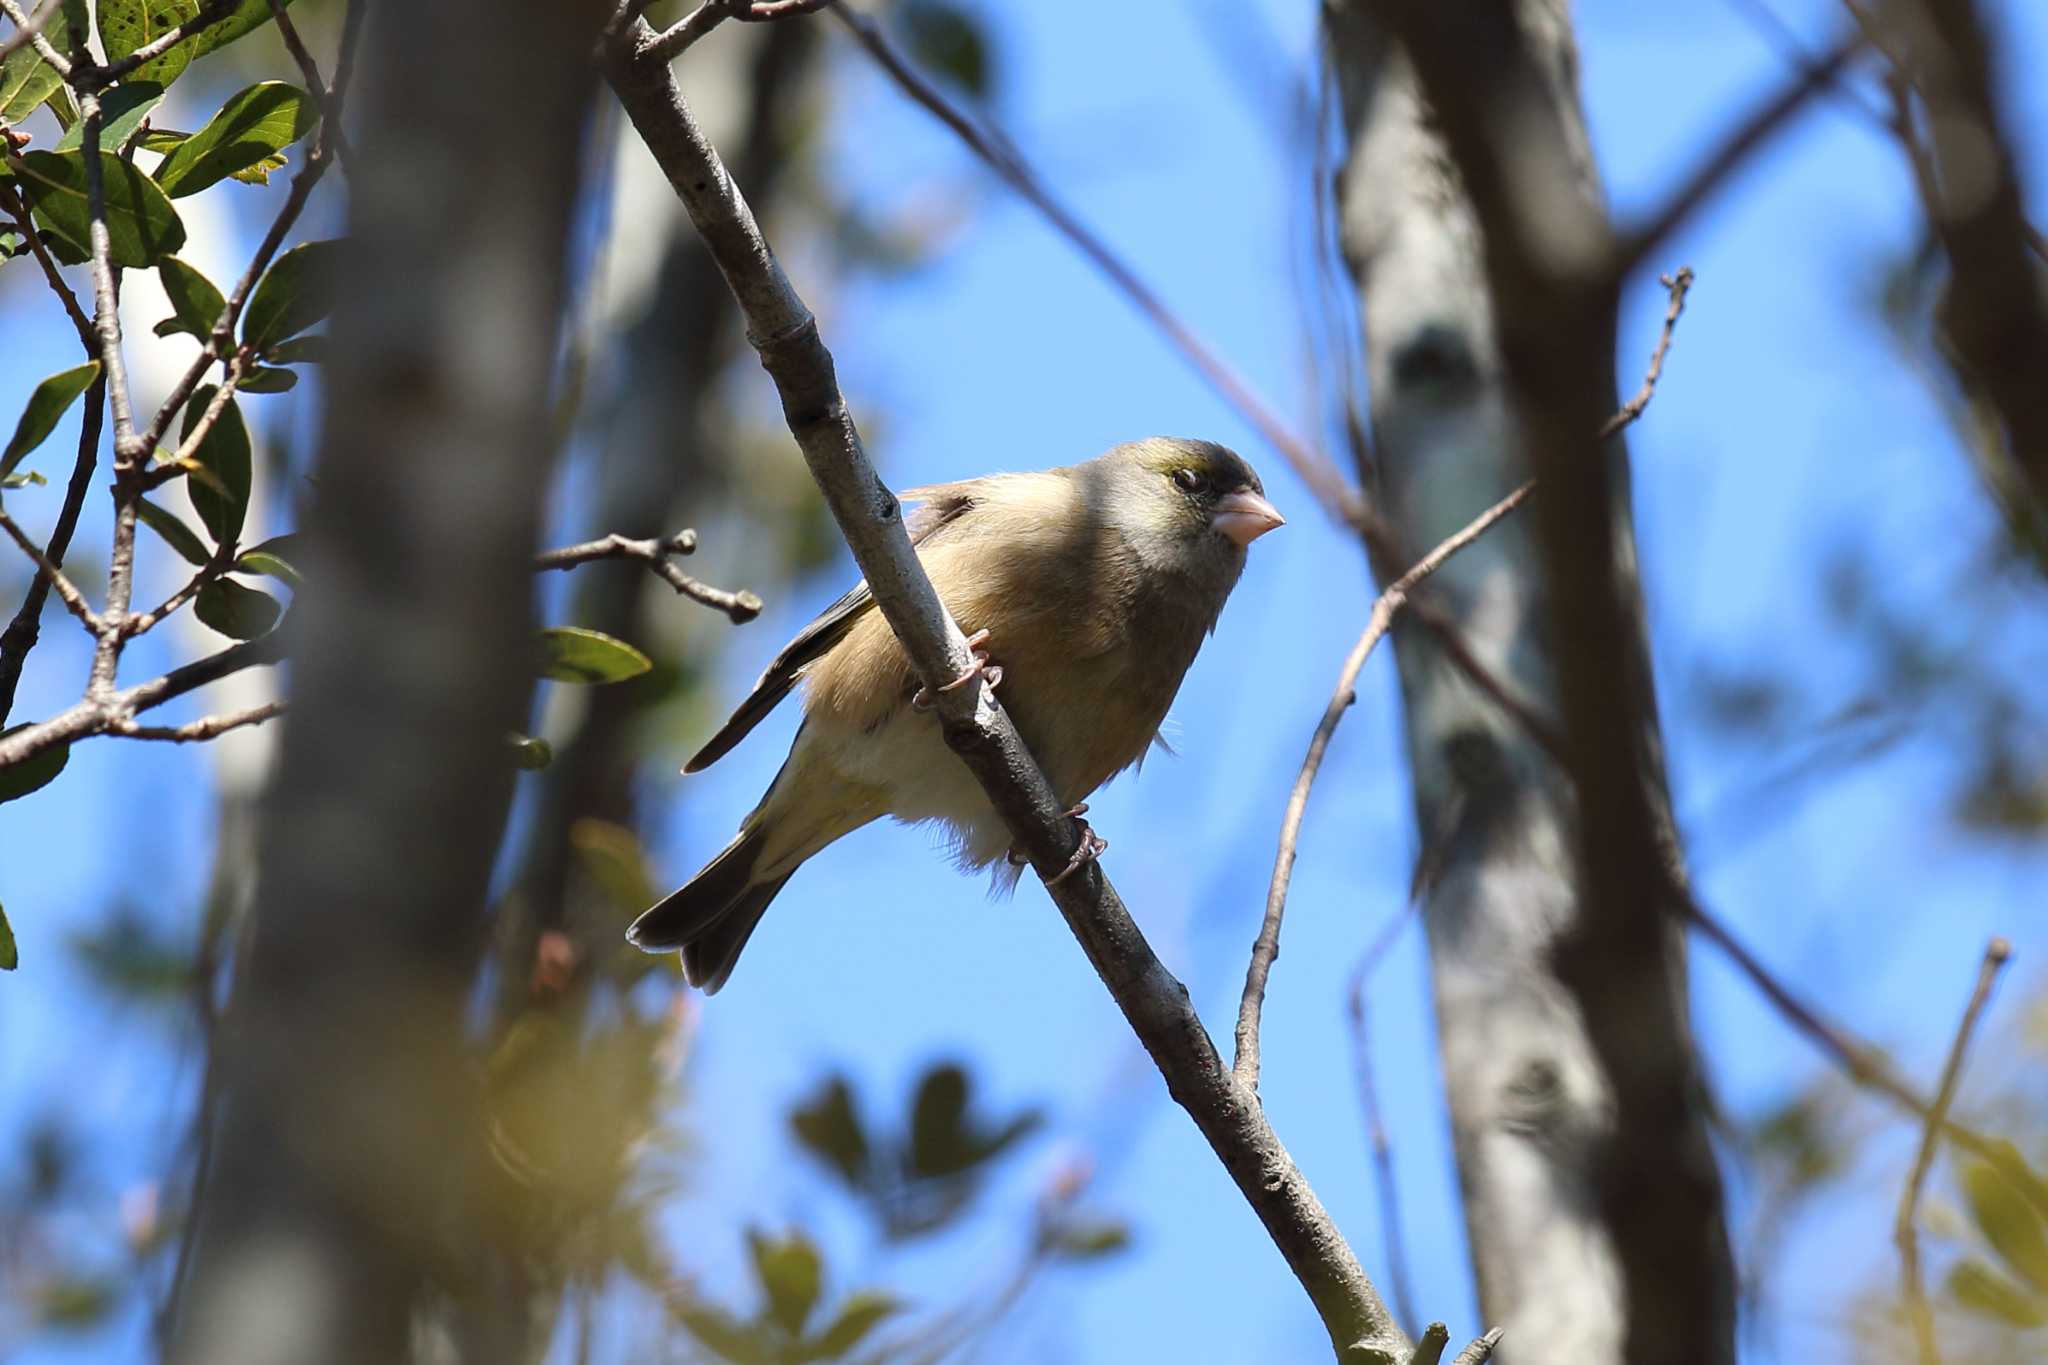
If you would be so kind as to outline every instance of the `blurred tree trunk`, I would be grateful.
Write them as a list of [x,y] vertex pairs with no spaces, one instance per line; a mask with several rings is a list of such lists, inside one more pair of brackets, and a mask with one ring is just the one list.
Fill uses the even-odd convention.
[[522,728],[532,689],[530,564],[550,457],[547,409],[598,6],[457,1],[436,6],[373,6],[363,55],[351,220],[304,566],[308,586],[290,621],[294,659],[278,777],[263,815],[255,909],[209,1067],[217,1099],[176,1309],[172,1357],[202,1365],[392,1362],[409,1357],[414,1309],[460,1243],[466,1173],[479,1129],[462,1018],[483,942],[486,888],[512,791],[506,732]]
[[[1632,886],[1625,930],[1593,911],[1573,783],[1543,748],[1470,682],[1410,613],[1396,629],[1423,872],[1419,887],[1429,941],[1445,1081],[1482,1319],[1507,1331],[1497,1359],[1508,1362],[1723,1362],[1733,1360],[1733,1276],[1708,1128],[1709,1113],[1689,1030],[1682,931],[1662,886]],[[1333,56],[1350,144],[1337,195],[1341,244],[1359,290],[1373,449],[1362,474],[1402,542],[1401,561],[1375,564],[1388,579],[1530,476],[1530,432],[1519,422],[1496,326],[1506,311],[1489,281],[1486,239],[1462,175],[1408,61],[1375,20],[1377,6],[1354,0],[1331,7]],[[1546,715],[1572,717],[1555,652],[1578,605],[1555,600],[1534,506],[1449,562],[1419,593],[1451,620],[1480,662]],[[1615,550],[1607,570],[1623,612],[1637,706],[1610,720],[1634,755],[1634,778],[1661,831],[1671,827],[1635,570],[1625,454],[1613,441],[1604,495]],[[1521,164],[1570,168],[1549,192],[1585,213],[1603,213],[1576,87],[1576,56],[1563,0],[1523,0],[1517,10],[1561,146]],[[1578,363],[1613,370],[1612,319]],[[1583,433],[1584,462],[1599,462],[1596,418]]]
[[[617,904],[609,889],[576,872],[576,828],[586,819],[635,830],[643,819],[635,779],[646,758],[649,723],[674,693],[675,677],[665,669],[587,694],[588,703],[538,782],[539,797],[520,868],[500,914],[496,1027],[502,1035],[536,1014],[573,1036],[600,993],[624,988],[671,960],[644,957],[623,943],[624,919],[645,906]],[[731,479],[718,380],[741,342],[738,310],[701,238],[676,207],[652,293],[616,342],[616,395],[598,415],[597,485],[586,531],[659,538],[700,520]],[[818,26],[797,21],[720,34],[736,76],[718,82],[697,108],[736,152],[730,165],[758,211],[768,218],[797,159],[790,152],[809,116],[806,78],[816,63]],[[603,1236],[523,1244],[518,1228],[561,1226],[544,1178],[517,1189],[523,1209],[494,1223],[506,1236],[483,1249],[489,1288],[464,1326],[471,1357],[511,1365],[545,1359],[572,1283],[609,1268],[570,1264],[571,1248],[605,1247]],[[595,562],[576,571],[573,621],[623,639],[642,638],[646,619],[660,612],[704,613],[635,562]],[[626,1153],[642,1136],[647,1115],[596,1102],[580,1107],[592,1149]],[[615,1230],[633,1225],[630,1210],[608,1209],[602,1225]],[[695,674],[708,670],[715,655],[694,651],[686,666]],[[730,54],[753,36],[751,62]],[[544,953],[542,936],[553,936],[561,951]]]

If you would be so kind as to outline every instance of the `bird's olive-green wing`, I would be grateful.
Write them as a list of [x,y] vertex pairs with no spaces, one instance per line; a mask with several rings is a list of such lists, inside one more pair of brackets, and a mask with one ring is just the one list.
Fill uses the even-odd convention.
[[[791,692],[805,668],[831,650],[874,605],[872,593],[863,580],[806,626],[770,663],[749,694],[722,727],[684,766],[684,773],[700,772],[732,749]],[[922,504],[905,519],[912,545],[923,546],[978,504],[982,479],[906,490],[902,498]]]

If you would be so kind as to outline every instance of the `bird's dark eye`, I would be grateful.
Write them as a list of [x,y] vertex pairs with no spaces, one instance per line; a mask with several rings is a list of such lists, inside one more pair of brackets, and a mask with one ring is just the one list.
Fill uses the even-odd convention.
[[1195,470],[1188,468],[1179,468],[1174,471],[1172,477],[1177,486],[1190,493],[1198,492],[1204,485],[1204,480]]

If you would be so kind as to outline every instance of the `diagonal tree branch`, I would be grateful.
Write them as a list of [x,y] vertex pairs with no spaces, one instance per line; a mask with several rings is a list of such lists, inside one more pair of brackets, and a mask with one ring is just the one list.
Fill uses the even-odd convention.
[[1150,321],[1205,379],[1289,463],[1326,508],[1341,519],[1358,524],[1370,519],[1359,495],[1327,456],[1296,435],[1218,353],[1199,337],[1137,273],[1061,201],[1005,135],[960,108],[916,68],[872,18],[841,2],[830,10],[906,94],[955,134],[972,152],[1067,239]]
[[[757,228],[748,206],[683,101],[666,64],[645,55],[653,31],[639,20],[601,49],[603,72],[710,248],[748,320],[748,334],[779,391],[790,428],[882,611],[923,681],[937,686],[961,674],[969,662],[964,636],[942,607],[905,534],[900,509],[867,460],[816,325]],[[1097,864],[1048,890],[1167,1082],[1169,1091],[1195,1121],[1307,1291],[1341,1360],[1403,1362],[1411,1349],[1336,1227],[1269,1127],[1255,1097],[1223,1064],[1182,987],[1157,958]],[[947,741],[967,762],[1038,874],[1049,882],[1065,868],[1080,839],[989,688],[979,683],[941,695],[938,710]]]
[[2005,939],[1994,937],[1987,946],[1975,986],[1956,1031],[1939,1082],[1936,1096],[1924,1123],[1922,1135],[1895,1217],[1894,1236],[1900,1253],[1902,1288],[1922,1365],[1942,1365],[1921,1275],[1917,1229],[1918,1207],[1943,1124],[1955,1096],[1967,1047],[1998,975],[2010,958],[2011,948]]
[[695,530],[687,529],[665,539],[635,539],[616,532],[594,541],[545,552],[535,559],[536,570],[568,569],[583,564],[612,558],[638,561],[682,595],[726,614],[736,625],[755,619],[762,609],[761,599],[749,590],[734,592],[712,587],[685,574],[670,561],[674,557],[692,554],[698,544]]

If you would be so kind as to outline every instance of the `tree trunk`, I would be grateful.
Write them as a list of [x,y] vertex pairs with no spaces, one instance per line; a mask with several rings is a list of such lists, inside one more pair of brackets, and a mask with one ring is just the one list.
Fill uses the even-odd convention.
[[294,659],[279,771],[259,837],[257,904],[210,1066],[217,1103],[174,1328],[173,1358],[208,1365],[392,1362],[408,1358],[414,1311],[439,1269],[458,1262],[466,1172],[479,1131],[462,1018],[483,941],[486,888],[512,791],[506,732],[523,728],[532,686],[530,565],[549,458],[548,401],[598,6],[458,1],[435,6],[374,6],[363,54],[362,111],[321,449],[304,555],[307,586],[290,622]]
[[[1428,937],[1455,1151],[1483,1320],[1506,1330],[1498,1359],[1514,1362],[1725,1362],[1733,1359],[1733,1275],[1708,1132],[1708,1110],[1687,1023],[1683,938],[1667,884],[1646,873],[1615,897],[1609,869],[1637,867],[1589,844],[1581,768],[1567,768],[1480,690],[1409,613],[1395,632],[1421,850],[1420,892]],[[1494,241],[1409,58],[1389,35],[1401,6],[1346,3],[1332,9],[1333,55],[1350,143],[1338,190],[1341,244],[1359,291],[1373,448],[1361,472],[1402,543],[1399,563],[1382,553],[1376,570],[1389,578],[1538,470],[1529,401],[1503,339],[1502,319],[1529,301],[1502,299]],[[1450,621],[1480,663],[1541,713],[1566,719],[1568,758],[1585,734],[1558,651],[1577,647],[1579,599],[1560,593],[1539,504],[1563,496],[1546,473],[1529,507],[1444,566],[1418,593]],[[1624,455],[1616,441],[1603,470],[1596,415],[1577,439],[1596,486],[1587,504],[1603,524],[1605,595],[1617,604],[1614,649],[1633,705],[1608,717],[1608,741],[1627,750],[1639,800],[1668,864],[1670,820],[1636,579]],[[1515,168],[1548,176],[1539,191],[1605,226],[1574,75],[1576,56],[1562,0],[1525,0],[1518,8],[1530,79],[1518,93],[1547,107],[1548,124],[1521,129],[1535,145]],[[1553,341],[1604,386],[1604,414],[1614,412],[1612,304],[1589,325]],[[1442,20],[1462,37],[1487,36],[1458,27],[1467,5]],[[1468,78],[1486,80],[1487,62],[1474,60]]]

